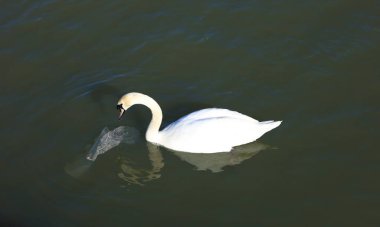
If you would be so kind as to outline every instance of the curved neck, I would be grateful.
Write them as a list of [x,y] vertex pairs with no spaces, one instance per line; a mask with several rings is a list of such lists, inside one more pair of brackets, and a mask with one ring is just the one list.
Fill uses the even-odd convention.
[[146,106],[150,109],[152,114],[152,118],[146,132],[146,140],[153,143],[158,143],[158,134],[160,126],[162,122],[163,114],[162,116],[162,111],[160,107],[156,101],[150,97],[146,95],[141,94],[137,101],[136,99],[136,104],[141,104]]

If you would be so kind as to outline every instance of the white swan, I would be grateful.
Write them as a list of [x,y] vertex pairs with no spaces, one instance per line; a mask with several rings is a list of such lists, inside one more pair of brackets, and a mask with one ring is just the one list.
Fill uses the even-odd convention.
[[133,105],[140,104],[147,106],[152,111],[152,118],[150,123],[146,132],[146,141],[166,147],[172,150],[195,153],[207,153],[226,152],[230,151],[233,147],[255,141],[265,133],[279,126],[282,121],[269,121],[259,122],[252,118],[237,112],[225,109],[211,108],[196,111],[183,117],[172,123],[160,132],[159,130],[162,120],[162,111],[157,102],[150,97],[140,93],[132,92],[121,97],[116,107],[120,111],[119,120],[126,110]]

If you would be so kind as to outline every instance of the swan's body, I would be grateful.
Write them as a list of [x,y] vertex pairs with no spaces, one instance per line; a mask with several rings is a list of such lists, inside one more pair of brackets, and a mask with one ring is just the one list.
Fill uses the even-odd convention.
[[120,111],[120,118],[131,105],[140,104],[147,106],[152,111],[152,119],[148,127],[146,134],[147,141],[166,147],[173,150],[195,153],[207,153],[226,152],[230,151],[233,147],[252,142],[256,140],[265,133],[279,126],[282,121],[270,121],[260,122],[250,117],[237,112],[225,109],[211,108],[196,111],[181,118],[169,125],[161,131],[158,131],[162,121],[162,112],[160,107],[153,99],[146,95],[139,93],[128,93],[119,100],[117,107]]

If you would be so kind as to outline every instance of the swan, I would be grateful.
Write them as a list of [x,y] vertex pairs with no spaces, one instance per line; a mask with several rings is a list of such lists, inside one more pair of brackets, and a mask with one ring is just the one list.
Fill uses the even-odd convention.
[[116,107],[119,111],[119,121],[127,109],[136,104],[144,105],[150,109],[152,114],[152,118],[147,129],[145,137],[147,141],[157,145],[163,146],[172,150],[193,153],[208,153],[227,152],[231,151],[233,147],[249,143],[255,141],[267,132],[279,126],[282,121],[268,121],[260,122],[250,117],[237,112],[226,109],[214,108],[209,108],[196,111],[185,116],[172,123],[159,132],[163,117],[161,108],[154,99],[144,94],[135,92],[124,94],[119,100]]

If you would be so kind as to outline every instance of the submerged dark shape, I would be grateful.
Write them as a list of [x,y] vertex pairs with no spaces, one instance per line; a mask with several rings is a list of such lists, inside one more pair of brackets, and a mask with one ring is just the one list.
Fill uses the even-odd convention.
[[104,153],[113,148],[117,146],[121,143],[125,143],[130,144],[134,143],[137,138],[139,134],[137,130],[131,127],[123,126],[121,126],[116,128],[111,131],[106,127],[103,129],[99,136],[90,150],[87,156],[87,159],[93,161],[97,158],[97,156]]
[[122,143],[133,144],[138,137],[138,131],[131,127],[124,126],[120,126],[112,130],[110,130],[106,127],[102,130],[100,134],[97,138],[89,151],[86,156],[81,155],[65,166],[65,172],[71,176],[77,178],[83,176],[90,168],[98,156],[98,155],[103,154],[108,151]]

